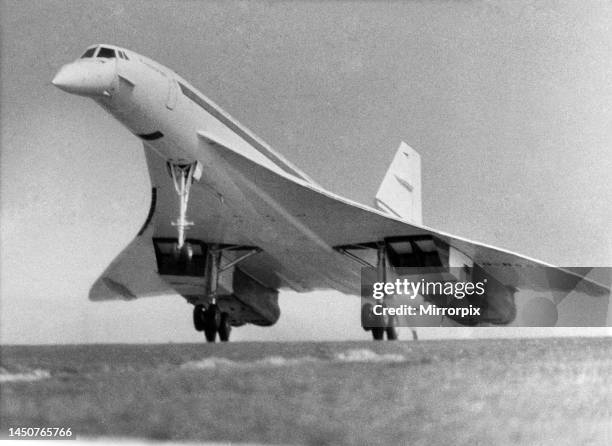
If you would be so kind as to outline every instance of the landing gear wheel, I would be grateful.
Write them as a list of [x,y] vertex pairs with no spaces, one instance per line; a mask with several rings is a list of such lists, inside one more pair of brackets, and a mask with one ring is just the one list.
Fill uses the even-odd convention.
[[385,334],[386,332],[388,340],[397,340],[397,333],[394,326],[387,326],[393,322],[385,317],[374,314],[373,309],[374,308],[372,304],[367,303],[362,306],[361,319],[362,326],[366,331],[371,329],[373,340],[384,340]]
[[221,314],[216,304],[211,304],[203,313],[203,319],[204,325],[203,329],[207,342],[214,343],[216,339],[216,334],[219,329],[221,321]]
[[367,303],[362,306],[361,313],[361,324],[365,331],[370,330],[372,326],[375,322],[373,316],[373,304]]
[[197,305],[194,307],[193,314],[193,321],[195,330],[200,332],[204,330],[204,310],[202,305]]
[[385,328],[381,327],[373,327],[371,328],[373,339],[374,341],[384,340],[384,338]]
[[221,313],[220,319],[220,323],[218,331],[220,341],[225,342],[229,341],[231,330],[231,325],[228,313]]

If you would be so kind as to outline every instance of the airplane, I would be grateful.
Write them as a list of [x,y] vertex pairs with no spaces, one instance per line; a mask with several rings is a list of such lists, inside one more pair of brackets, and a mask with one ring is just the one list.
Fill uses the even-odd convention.
[[[115,45],[97,44],[88,47],[81,57],[59,69],[51,83],[66,92],[92,99],[142,141],[151,183],[151,206],[145,221],[132,242],[123,249],[91,287],[88,298],[93,301],[136,298],[177,293],[193,306],[193,325],[209,342],[228,341],[232,328],[248,324],[271,327],[279,318],[278,291],[288,289],[300,292],[332,289],[346,294],[361,295],[362,267],[372,268],[378,279],[384,279],[398,267],[450,269],[454,267],[471,268],[494,285],[486,294],[489,310],[476,318],[452,320],[457,325],[515,325],[530,305],[515,298],[517,289],[558,291],[545,305],[549,324],[557,324],[560,305],[573,289],[589,296],[609,296],[608,287],[585,277],[583,273],[561,268],[515,253],[430,228],[422,224],[420,154],[402,141],[375,197],[375,207],[367,206],[328,192],[172,70],[136,52]],[[387,316],[376,318],[370,315],[371,303],[362,306],[362,325],[377,340],[397,340],[397,319]],[[604,312],[610,299],[603,298]]]

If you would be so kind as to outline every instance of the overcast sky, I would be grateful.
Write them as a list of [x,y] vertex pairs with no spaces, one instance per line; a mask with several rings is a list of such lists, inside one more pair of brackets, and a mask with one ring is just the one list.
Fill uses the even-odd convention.
[[[92,101],[64,93],[49,84],[58,67],[78,57],[86,46],[102,41],[133,49],[175,70],[329,190],[370,205],[380,180],[402,139],[421,154],[423,166],[423,218],[426,225],[560,265],[611,266],[612,76],[612,7],[608,2],[506,1],[319,2],[3,1],[0,5],[1,166],[0,342],[130,342],[201,341],[191,324],[191,307],[178,295],[130,302],[92,303],[86,299],[89,287],[113,258],[136,234],[148,212],[150,189],[141,143]],[[368,339],[359,326],[359,299],[332,292],[302,295],[281,292],[282,320],[273,328],[242,327],[231,334],[235,340]],[[349,314],[321,322],[320,314],[347,308]],[[467,329],[452,335],[471,336],[475,332]]]

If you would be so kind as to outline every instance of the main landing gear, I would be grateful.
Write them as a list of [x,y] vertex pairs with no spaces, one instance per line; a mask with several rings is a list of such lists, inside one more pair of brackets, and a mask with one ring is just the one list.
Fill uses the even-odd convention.
[[[370,303],[365,303],[362,307],[361,319],[363,330],[371,331],[373,340],[378,341],[384,340],[386,334],[387,340],[398,340],[395,317],[384,314],[378,315],[373,312],[374,305]],[[371,268],[376,268],[377,276],[377,282],[386,282],[387,270],[387,257],[386,246],[384,242],[379,242],[375,243],[362,245],[352,245],[351,248],[362,249],[376,249],[377,256],[376,266],[370,263],[350,251],[348,247],[336,248],[341,253],[363,266]],[[383,300],[382,305],[386,305]]]
[[[371,313],[370,319],[374,318],[373,323],[370,327],[364,324],[364,329],[371,329],[373,340],[384,340],[385,333],[389,341],[398,339],[397,331],[395,325],[395,317],[384,315],[377,316]],[[377,243],[376,249],[377,251],[377,263],[376,267],[377,271],[377,282],[386,282],[387,271],[386,270],[386,248],[384,243]]]
[[199,305],[195,305],[193,315],[194,325],[197,331],[203,331],[207,342],[214,343],[218,333],[220,341],[225,342],[229,340],[231,329],[230,317],[228,313],[222,312],[217,304],[217,292],[219,275],[222,270],[220,267],[222,249],[216,245],[212,245],[208,248],[205,270],[205,295],[211,303],[206,307]]
[[220,341],[225,342],[229,341],[231,330],[231,326],[229,314],[224,312],[221,312],[217,304],[211,304],[206,308],[202,305],[195,305],[193,312],[193,319],[195,330],[204,332],[207,342],[214,343],[218,333]]
[[390,316],[376,315],[373,313],[373,304],[366,303],[362,308],[362,313],[361,317],[362,323],[362,327],[367,331],[371,331],[373,340],[377,341],[384,340],[386,334],[387,340],[397,340],[398,336],[394,318]]
[[[228,342],[230,335],[232,326],[230,316],[228,313],[222,311],[217,304],[217,294],[219,274],[232,268],[239,263],[256,254],[262,251],[260,248],[236,246],[221,246],[214,244],[210,244],[207,250],[207,257],[205,267],[205,274],[204,278],[205,284],[205,301],[210,302],[207,306],[200,304],[195,305],[193,319],[196,330],[204,332],[207,342],[215,342],[217,333],[219,336],[219,340],[223,342]],[[221,260],[223,251],[247,251],[226,264],[221,266]]]
[[[217,294],[219,274],[233,267],[251,256],[261,252],[259,248],[235,246],[228,246],[222,247],[215,244],[210,244],[207,250],[207,257],[205,267],[205,274],[204,278],[205,286],[204,301],[211,302],[206,305],[199,303],[195,305],[193,313],[193,319],[195,330],[204,332],[207,342],[215,342],[217,333],[219,336],[219,340],[226,343],[229,339],[232,327],[230,315],[222,311],[217,303]],[[225,265],[221,265],[221,255],[224,250],[231,251],[247,251]]]

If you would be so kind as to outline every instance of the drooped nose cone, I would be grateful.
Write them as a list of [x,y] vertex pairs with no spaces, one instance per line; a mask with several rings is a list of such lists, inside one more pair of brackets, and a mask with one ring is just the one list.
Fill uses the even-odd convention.
[[86,96],[99,96],[104,95],[108,96],[112,91],[113,86],[116,76],[114,64],[110,61],[96,61],[89,60],[85,61],[79,61],[65,65],[61,68],[52,80],[52,84],[64,91],[74,94]]

